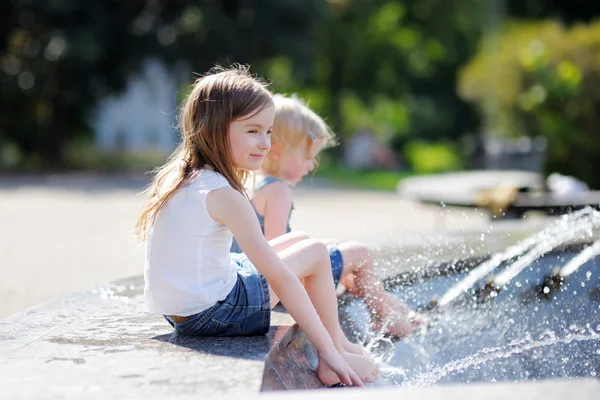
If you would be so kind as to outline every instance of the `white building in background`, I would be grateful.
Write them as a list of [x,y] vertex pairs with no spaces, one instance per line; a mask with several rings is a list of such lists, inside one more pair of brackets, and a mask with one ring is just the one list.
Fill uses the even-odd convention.
[[171,71],[163,64],[155,60],[149,60],[145,64],[141,72],[128,80],[125,91],[118,95],[105,98],[97,106],[92,123],[95,131],[96,143],[102,150],[131,152],[154,151],[166,154],[170,153],[177,145],[179,138],[176,126],[177,122],[178,92],[182,79],[182,67]]

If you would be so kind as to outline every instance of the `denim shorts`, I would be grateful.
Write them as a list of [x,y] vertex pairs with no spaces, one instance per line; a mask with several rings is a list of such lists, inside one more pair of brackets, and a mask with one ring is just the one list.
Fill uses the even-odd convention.
[[270,302],[269,287],[266,280],[245,255],[232,253],[231,258],[237,265],[237,281],[228,296],[211,307],[197,314],[192,315],[185,321],[181,323],[176,323],[171,316],[164,316],[179,334],[194,336],[247,336],[264,334],[268,332],[270,325],[270,315],[271,311]]
[[334,282],[336,289],[342,277],[343,267],[343,260],[342,255],[339,249],[334,245],[329,245],[328,247],[330,258],[332,271]]

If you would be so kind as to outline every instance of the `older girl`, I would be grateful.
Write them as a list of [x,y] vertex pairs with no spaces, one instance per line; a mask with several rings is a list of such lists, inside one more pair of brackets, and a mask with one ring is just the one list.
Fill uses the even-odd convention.
[[[319,362],[317,373],[323,384],[359,385],[376,378],[377,368],[369,358],[355,353],[340,329],[327,249],[321,243],[310,240],[290,242],[285,236],[269,244],[264,237],[244,189],[244,184],[253,171],[257,171],[269,150],[274,111],[271,95],[263,83],[252,77],[244,66],[230,69],[216,68],[196,81],[181,110],[182,142],[165,165],[159,169],[147,192],[148,200],[136,225],[138,238],[147,240],[145,275],[145,303],[150,312],[163,315],[181,334],[201,336],[229,336],[263,334],[269,329],[271,307],[281,301],[318,350]],[[245,255],[230,255],[232,233],[236,237]],[[304,288],[298,278],[304,278]]]

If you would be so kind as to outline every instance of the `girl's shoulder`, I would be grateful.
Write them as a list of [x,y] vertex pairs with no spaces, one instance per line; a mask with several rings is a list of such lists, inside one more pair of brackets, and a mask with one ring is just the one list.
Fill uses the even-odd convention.
[[261,196],[269,197],[273,196],[282,195],[291,195],[291,187],[286,183],[280,179],[269,175],[258,175],[255,183],[254,190],[254,197]]
[[211,169],[205,169],[207,168],[196,171],[190,178],[189,186],[195,189],[203,190],[207,190],[216,189],[227,186],[231,186],[228,181],[223,175],[218,172]]
[[255,187],[254,195],[252,199],[252,203],[258,213],[264,215],[267,203],[275,199],[282,204],[292,203],[292,189],[288,184],[274,177],[268,184],[259,186],[260,188]]
[[274,184],[279,184],[275,186],[288,186],[286,183],[279,179],[275,177],[267,175],[258,175],[254,186],[254,193],[258,192],[263,189]]

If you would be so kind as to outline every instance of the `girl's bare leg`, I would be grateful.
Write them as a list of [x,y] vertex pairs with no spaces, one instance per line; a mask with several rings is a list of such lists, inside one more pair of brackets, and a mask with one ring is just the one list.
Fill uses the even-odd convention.
[[[291,233],[288,233],[271,240],[269,243],[275,250],[277,253],[288,248],[294,244],[299,242],[303,240],[310,239],[308,235],[302,232],[295,232]],[[365,348],[358,344],[350,342],[347,338],[343,333],[340,327],[340,332],[342,343],[343,348],[348,352],[361,355],[367,355],[368,353]],[[304,286],[305,284],[304,279],[300,278]]]
[[[325,245],[318,241],[309,239],[301,241],[278,253],[285,265],[298,277],[304,279],[304,286],[325,328],[329,332],[335,347],[363,382],[375,381],[378,372],[377,367],[372,360],[365,356],[349,353],[344,348],[338,316],[337,301],[332,277],[328,251]],[[337,375],[326,367],[324,363],[320,363],[317,373],[321,381],[326,384],[334,384],[339,382]],[[271,306],[273,307],[280,301],[271,288]]]
[[308,235],[302,232],[290,232],[273,239],[269,241],[269,243],[273,249],[277,253],[286,249],[294,244],[303,240],[309,239]]

